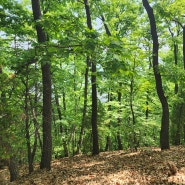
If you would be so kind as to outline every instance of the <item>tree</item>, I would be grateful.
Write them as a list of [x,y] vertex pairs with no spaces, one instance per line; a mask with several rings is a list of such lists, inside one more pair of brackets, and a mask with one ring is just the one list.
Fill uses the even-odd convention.
[[[1,97],[9,103],[1,104],[0,122],[8,122],[7,112],[19,116],[15,109],[19,110],[24,115],[22,119],[10,119],[13,123],[17,122],[17,128],[12,124],[6,125],[6,129],[0,129],[1,134],[10,129],[18,137],[19,128],[25,129],[23,133],[19,135],[24,141],[22,154],[24,159],[28,157],[30,172],[33,171],[33,159],[38,161],[42,153],[41,168],[50,169],[51,154],[56,157],[70,156],[80,152],[96,154],[107,149],[113,150],[131,147],[152,145],[157,146],[161,138],[161,149],[167,148],[169,118],[168,105],[173,109],[170,113],[171,128],[170,143],[179,144],[183,142],[184,116],[184,85],[185,77],[184,72],[183,49],[184,6],[183,0],[175,1],[168,0],[164,1],[151,1],[151,8],[147,0],[143,2],[149,10],[150,16],[144,14],[143,4],[133,0],[126,0],[122,1],[108,0],[101,1],[97,0],[90,1],[86,0],[80,1],[69,0],[57,1],[44,1],[32,0],[33,12],[30,12],[30,1],[20,0],[2,0],[0,15],[2,19],[0,25],[3,32],[0,36],[0,49],[1,53],[0,60],[2,83],[8,86],[0,85]],[[19,81],[19,85],[10,84],[8,78],[2,79],[8,74],[16,75],[12,80]],[[153,8],[157,13],[153,16]],[[147,24],[149,16],[151,24]],[[54,89],[51,97],[51,87]],[[53,124],[51,135],[51,120]],[[43,144],[40,138],[43,134]],[[53,103],[51,116],[51,102]],[[34,14],[34,22],[31,14]],[[43,124],[43,130],[39,130]],[[161,126],[161,137],[159,135]],[[52,75],[52,82],[49,80]],[[163,114],[161,119],[161,109]],[[12,111],[6,110],[12,108]]]
[[88,81],[89,65],[89,57],[87,57],[86,62],[87,63],[86,66],[84,78],[85,78],[84,94],[83,112],[81,126],[80,134],[77,148],[77,154],[79,154],[81,150],[81,147],[83,142],[83,138],[85,127],[87,116],[87,106],[88,90]]
[[158,37],[157,32],[156,23],[152,7],[149,4],[147,0],[142,0],[144,6],[148,14],[148,15],[150,22],[151,32],[153,43],[153,65],[153,69],[156,83],[156,87],[157,93],[161,103],[162,107],[162,117],[161,124],[160,141],[160,145],[162,150],[164,149],[168,149],[170,148],[169,143],[169,109],[167,99],[165,96],[164,91],[162,85],[162,80],[161,75],[159,70],[158,53],[159,48]]
[[[97,121],[97,92],[96,69],[96,62],[93,54],[91,57],[91,70],[92,74],[91,75],[92,93],[92,112],[91,121],[92,127],[93,145],[92,154],[95,155],[99,154],[98,134]],[[84,3],[86,12],[87,26],[89,30],[91,30],[93,29],[92,24],[90,9],[88,0],[84,0]],[[94,33],[90,34],[93,35],[93,34]],[[94,39],[92,38],[91,38],[89,39]]]
[[[40,167],[42,169],[46,169],[50,170],[51,169],[52,149],[52,142],[51,127],[52,121],[51,96],[51,80],[50,63],[47,57],[42,56],[43,58],[41,63],[42,73],[43,94],[43,113],[42,111],[43,119],[43,144],[41,160]],[[39,44],[44,44],[47,40],[47,36],[45,32],[41,23],[42,13],[41,14],[40,0],[32,0],[32,9],[35,22],[36,26],[37,35]]]
[[[13,143],[13,142],[17,142],[17,134],[14,130],[15,125],[18,120],[20,121],[18,118],[19,110],[14,108],[13,110],[12,105],[14,102],[13,98],[12,100],[9,93],[7,97],[7,94],[8,90],[6,86],[7,80],[12,86],[12,80],[8,78],[8,76],[3,73],[3,69],[1,65],[0,70],[0,78],[1,82],[0,95],[0,116],[1,114],[0,121],[0,159],[3,159],[8,167],[10,174],[10,182],[15,181],[19,176],[19,170],[17,158],[18,158],[16,152],[18,151],[17,149],[19,146],[18,142],[16,148]],[[11,99],[11,103],[10,102]]]

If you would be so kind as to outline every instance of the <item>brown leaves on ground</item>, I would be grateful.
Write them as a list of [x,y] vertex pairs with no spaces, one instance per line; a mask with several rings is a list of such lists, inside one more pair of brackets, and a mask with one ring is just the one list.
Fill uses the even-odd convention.
[[[170,184],[185,184],[185,147],[173,147],[169,150],[163,151],[158,150],[160,149],[154,149],[148,148],[135,152],[122,151],[108,152],[101,153],[97,156],[85,156],[85,155],[70,157],[52,161],[52,170],[48,171],[36,169],[34,173],[30,175],[26,175],[26,171],[22,168],[22,175],[16,182],[10,183],[4,180],[4,184],[23,185],[125,185],[129,185]],[[8,172],[4,170],[0,172],[3,177],[3,173],[5,173],[3,178],[0,176],[2,180],[2,178],[7,179]]]

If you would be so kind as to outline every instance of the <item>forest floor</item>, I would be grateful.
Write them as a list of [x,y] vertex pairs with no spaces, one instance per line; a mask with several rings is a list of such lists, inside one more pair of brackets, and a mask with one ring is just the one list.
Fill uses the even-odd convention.
[[50,171],[40,170],[38,165],[35,166],[35,171],[31,175],[27,175],[27,167],[22,167],[20,171],[21,177],[17,181],[10,183],[8,181],[9,176],[8,169],[0,170],[0,184],[3,185],[133,185],[166,184],[185,184],[185,146],[181,146],[179,147],[171,147],[171,150],[160,151],[160,149],[154,148],[144,148],[136,152],[126,151],[103,152],[96,156],[92,156],[82,155],[54,160],[52,162],[52,170]]

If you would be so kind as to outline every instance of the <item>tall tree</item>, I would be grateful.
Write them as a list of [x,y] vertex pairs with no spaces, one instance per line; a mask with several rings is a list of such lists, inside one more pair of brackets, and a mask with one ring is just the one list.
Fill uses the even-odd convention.
[[165,96],[162,84],[162,80],[161,75],[159,70],[158,53],[159,47],[157,31],[155,17],[153,12],[153,8],[150,5],[148,1],[149,0],[142,0],[144,6],[147,12],[150,22],[151,33],[153,42],[153,69],[156,83],[156,87],[157,93],[161,103],[162,107],[162,118],[161,123],[160,142],[160,146],[162,150],[164,149],[168,149],[170,148],[169,143],[169,108],[166,96]]
[[[91,121],[92,127],[93,143],[93,147],[92,154],[95,155],[99,154],[99,149],[98,136],[97,119],[97,93],[96,70],[96,65],[95,58],[94,60],[92,55],[91,60],[91,70],[92,74],[91,74],[92,92],[92,112]],[[87,27],[91,30],[93,29],[92,24],[90,9],[88,0],[84,0],[85,9],[86,11]]]
[[85,80],[84,84],[85,82],[84,91],[84,96],[83,111],[81,126],[80,134],[77,147],[77,154],[82,153],[80,152],[83,141],[83,137],[85,129],[85,127],[87,116],[87,101],[88,95],[87,97],[88,93],[88,81],[89,65],[89,57],[87,57],[86,62],[86,66],[85,73],[84,78],[85,76]]
[[[14,132],[10,132],[9,124],[15,120],[16,116],[15,112],[9,107],[8,98],[6,95],[6,91],[4,91],[3,87],[5,87],[5,82],[2,77],[3,73],[3,69],[1,65],[0,68],[0,77],[1,81],[0,96],[0,115],[5,114],[1,117],[0,124],[0,159],[3,158],[5,162],[8,167],[10,174],[10,182],[15,181],[19,176],[19,172],[18,163],[16,157],[15,151],[13,150],[11,138],[10,140],[9,137],[15,137],[15,133]],[[6,136],[9,136],[7,139]],[[10,96],[9,97],[11,100]]]
[[[42,72],[43,95],[43,146],[41,159],[40,168],[49,170],[51,169],[52,149],[52,144],[51,125],[52,116],[51,99],[51,79],[50,64],[49,60],[45,57],[41,64]],[[47,41],[47,37],[46,33],[43,28],[43,26],[39,21],[42,17],[40,2],[40,0],[32,0],[32,8],[34,19],[36,24],[36,28],[38,40],[39,43],[43,43]]]

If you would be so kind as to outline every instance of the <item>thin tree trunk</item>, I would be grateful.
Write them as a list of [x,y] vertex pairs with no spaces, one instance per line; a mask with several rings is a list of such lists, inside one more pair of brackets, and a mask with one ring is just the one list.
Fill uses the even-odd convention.
[[98,136],[97,119],[97,97],[96,80],[96,63],[95,65],[93,61],[92,63],[92,74],[91,78],[92,88],[92,115],[91,119],[92,125],[93,143],[93,149],[92,154],[95,155],[99,154],[99,151]]
[[[93,144],[92,155],[96,155],[99,154],[99,150],[98,135],[97,118],[97,93],[96,76],[96,62],[91,60],[91,70],[92,74],[91,75],[92,93],[92,114],[91,118],[92,130],[92,136]],[[91,31],[92,29],[92,24],[90,10],[89,4],[88,0],[84,0],[85,10],[86,10],[87,26]]]
[[[120,116],[117,120],[118,126],[117,138],[118,146],[118,150],[123,150],[123,147],[121,137],[119,128],[121,124],[121,120]],[[119,86],[120,88],[118,92],[118,98],[119,106],[121,106],[121,104],[122,92],[121,94],[122,83],[119,83]],[[122,113],[121,109],[120,107],[118,111],[119,115],[121,115],[121,111]]]
[[[55,102],[57,109],[58,117],[61,122],[62,119],[62,113],[60,107],[59,101],[58,94],[56,87],[54,85],[54,92],[55,98]],[[61,123],[60,122],[59,128],[61,135],[63,132],[63,127]]]
[[[39,141],[39,143],[41,151],[42,153],[43,145],[41,137],[39,130],[40,126],[37,120],[37,116],[38,112],[37,109],[38,99],[38,95],[39,91],[38,88],[38,84],[36,81],[35,85],[35,89],[34,102],[34,107],[32,104],[31,98],[29,95],[30,100],[30,104],[31,108],[32,111],[31,111],[33,118],[34,125],[35,129],[35,133],[37,137],[36,137]],[[35,70],[37,70],[37,65],[35,62]]]
[[[169,30],[171,34],[172,38],[173,42],[173,47],[174,59],[174,63],[176,67],[178,63],[178,45],[176,41],[174,39],[173,41],[174,37],[174,34],[170,28],[170,27],[169,25]],[[178,83],[176,82],[175,84],[174,93],[177,94],[178,92]],[[177,32],[177,37],[179,34],[179,29]]]
[[[55,92],[55,101],[57,108],[58,116],[58,118],[61,122],[62,118],[62,114],[59,102],[58,93],[55,87],[54,86]],[[67,144],[65,139],[62,139],[62,143],[64,150],[64,155],[66,158],[69,154],[68,153]],[[64,134],[64,130],[62,125],[60,122],[59,129],[60,133],[63,134]]]
[[185,143],[185,124],[183,124],[183,133],[184,131],[183,139]]
[[[41,150],[42,152],[43,145],[42,143],[40,134],[39,129],[39,124],[37,120],[37,109],[33,106],[32,101],[30,95],[29,97],[30,105],[31,113],[33,118],[34,128],[34,141],[33,148],[31,154],[31,162],[33,166],[33,163],[36,152],[37,148],[37,140],[39,140],[39,142]],[[37,102],[37,97],[36,99],[37,94],[35,94],[35,105]]]
[[[178,61],[178,47],[177,43],[174,43],[174,56],[175,64],[177,67]],[[174,91],[176,95],[178,92],[178,84],[176,81],[175,86],[175,88]]]
[[167,99],[164,94],[164,93],[162,85],[162,81],[160,72],[158,68],[158,53],[159,47],[157,31],[156,26],[155,18],[153,13],[153,9],[151,7],[148,2],[148,0],[142,0],[144,6],[148,14],[148,15],[150,22],[151,32],[153,43],[153,68],[156,84],[157,93],[161,103],[162,107],[162,118],[161,123],[160,142],[160,146],[162,150],[164,149],[168,149],[170,148],[169,143],[169,109]]
[[[130,85],[130,108],[132,117],[133,131],[133,145],[135,145],[130,147],[134,147],[134,148],[136,152],[139,145],[139,141],[137,139],[135,129],[136,122],[135,118],[135,114],[133,106],[133,89],[134,81],[133,77],[132,77]],[[134,67],[135,69],[135,66]]]
[[178,120],[176,124],[176,128],[177,126],[174,140],[174,145],[180,145],[181,143],[181,130],[182,126],[181,126],[183,123],[182,119],[183,115],[182,116],[183,111],[184,107],[183,109],[184,105],[182,103],[179,108],[179,114],[180,112],[178,119]]
[[110,151],[111,149],[111,138],[109,134],[106,138],[106,142],[105,151]]
[[183,28],[183,66],[185,70],[185,26],[181,27]]
[[[69,156],[69,152],[66,138],[65,136],[63,139],[64,154],[66,158],[67,157]],[[62,95],[64,96],[62,97],[63,103],[63,108],[64,114],[62,115],[65,115],[66,109],[67,108],[66,105],[66,98],[64,97],[66,97],[64,89]],[[64,133],[67,137],[67,130],[63,128],[63,135]]]
[[[42,61],[41,65],[42,73],[43,94],[43,113],[42,111],[43,119],[43,147],[41,159],[40,168],[49,170],[51,169],[52,149],[52,141],[51,128],[52,116],[51,97],[51,77],[50,66],[50,62],[46,60],[47,61]],[[37,21],[41,19],[42,15],[41,13],[40,0],[32,0],[32,7],[34,19],[35,20],[36,24],[36,28],[38,40],[39,43],[43,43],[47,41],[47,39],[45,31],[44,31],[42,26],[36,22]]]
[[[111,138],[109,132],[108,135],[106,137],[106,142],[105,151],[110,151],[111,149]],[[110,91],[108,94],[108,102],[111,102],[113,100],[112,95],[112,94]],[[109,120],[108,127],[110,131],[111,121],[111,115],[109,115],[110,122]],[[108,107],[108,112],[112,110],[112,108],[110,104]],[[111,91],[111,89],[108,90]]]
[[[185,69],[185,26],[183,26],[183,65],[184,63],[183,67],[184,65],[184,71]],[[184,136],[184,142],[185,140],[185,124],[182,126],[184,127],[183,130],[184,134],[183,132]]]
[[29,99],[28,98],[29,94],[28,96],[29,91],[28,76],[29,72],[28,71],[28,65],[26,65],[26,74],[25,89],[25,109],[24,107],[25,113],[25,124],[26,138],[27,148],[28,162],[29,170],[29,174],[33,172],[33,163],[32,158],[31,145],[30,136],[30,132],[29,127],[30,129],[29,118],[28,102]]
[[[111,150],[111,138],[109,134],[106,138],[106,142],[105,151],[107,151]],[[111,33],[106,23],[105,24],[105,19],[103,15],[101,15],[101,18],[103,22],[106,33],[108,36],[111,36]],[[109,95],[109,99],[108,97],[109,101],[112,101],[112,97],[110,96],[112,96],[110,92]],[[111,111],[111,106],[109,106],[108,111]],[[110,127],[110,122],[109,124],[109,129]]]
[[89,64],[89,57],[87,57],[86,64],[85,80],[84,95],[84,102],[83,111],[82,120],[81,127],[80,136],[78,141],[77,150],[77,154],[80,154],[81,152],[81,148],[83,141],[83,137],[85,128],[87,112],[87,101],[88,85],[88,80]]
[[148,106],[149,108],[149,103],[148,98],[149,100],[149,94],[147,90],[146,101],[146,109],[145,113],[146,117],[145,116],[146,120],[148,120],[149,114],[149,110]]
[[[8,165],[10,176],[10,182],[12,182],[16,180],[19,176],[19,169],[18,164],[16,160],[16,156],[10,156],[9,160],[4,159],[5,165]],[[9,151],[11,151],[11,147],[10,143],[7,142],[9,141],[5,142],[7,141],[3,139],[2,138],[0,134],[0,144],[4,145],[5,146],[7,147],[7,151],[8,150],[10,155],[11,155],[13,154]],[[0,95],[0,102],[2,105],[3,103],[5,107],[6,105],[6,95],[4,91],[3,92],[3,88],[2,91]],[[3,69],[1,65],[0,68],[0,74],[3,74]],[[5,143],[2,144],[3,140],[4,140]]]
[[[111,36],[111,33],[109,28],[108,27],[108,26],[105,21],[105,17],[102,15],[101,14],[101,18],[103,22],[106,33],[108,36]],[[121,140],[120,131],[118,131],[117,134],[118,148],[118,150],[122,150],[123,148]],[[118,95],[118,101],[120,105],[121,103],[121,93],[119,90]],[[121,120],[122,119],[118,118],[118,128],[120,126]],[[111,145],[111,142],[109,142],[109,138],[107,138],[107,143],[110,143]],[[121,112],[119,109],[119,114]],[[120,82],[120,86],[121,88],[121,84]],[[107,144],[106,146],[108,146]],[[107,147],[106,148],[107,150]]]
[[108,36],[111,36],[111,33],[106,23],[105,24],[105,19],[103,15],[101,15],[101,18],[103,22],[106,33]]
[[135,119],[135,115],[133,105],[133,85],[134,81],[132,77],[130,84],[130,107],[132,118],[132,122],[134,126],[136,123]]
[[74,125],[72,131],[72,137],[71,135],[72,141],[72,153],[74,157],[75,154],[76,140],[76,125]]

